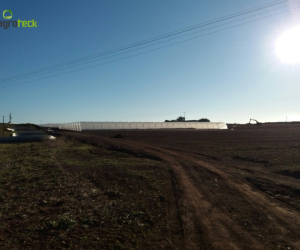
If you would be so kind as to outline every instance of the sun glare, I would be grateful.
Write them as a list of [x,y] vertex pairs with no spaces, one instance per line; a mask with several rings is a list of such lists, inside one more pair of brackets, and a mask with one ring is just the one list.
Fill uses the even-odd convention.
[[298,26],[287,31],[281,35],[276,44],[276,53],[279,58],[284,62],[286,63],[295,64],[300,62],[300,26]]

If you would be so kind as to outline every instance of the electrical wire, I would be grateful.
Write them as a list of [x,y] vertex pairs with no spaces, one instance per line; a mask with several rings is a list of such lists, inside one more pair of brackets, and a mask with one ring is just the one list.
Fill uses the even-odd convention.
[[[184,29],[179,30],[149,39],[139,42],[135,43],[115,49],[104,52],[89,56],[77,59],[67,62],[48,67],[18,75],[6,78],[0,79],[0,83],[14,80],[19,78],[30,77],[37,75],[49,73],[48,71],[53,69],[61,70],[63,70],[59,68],[64,66],[71,65],[71,66],[65,68],[74,67],[79,64],[74,65],[71,64],[80,62],[89,60],[97,57],[101,57],[107,55],[121,51],[130,49],[139,46],[150,43],[183,33],[187,32],[220,22],[240,16],[255,12],[277,5],[282,4],[287,2],[285,1],[278,1],[266,4],[265,4],[229,15],[209,21],[195,25],[189,27]],[[89,61],[85,63],[90,63]],[[127,53],[129,52],[124,52]],[[49,71],[52,72],[54,71]]]
[[[198,36],[187,39],[171,44],[150,50],[139,53],[121,58],[102,63],[82,68],[50,76],[29,81],[17,84],[5,86],[1,88],[0,89],[16,86],[28,83],[46,79],[75,72],[91,68],[96,67],[107,64],[137,56],[154,51],[179,44],[185,42],[192,40],[209,35],[219,32],[237,27],[243,25],[260,20],[276,15],[289,11],[290,10],[286,10],[281,12],[270,15],[264,16],[264,17],[253,20],[236,25],[225,28]],[[182,37],[194,34],[200,32],[204,31],[202,30],[196,32],[180,36],[181,37],[174,38],[151,45],[150,45],[145,46],[141,48],[138,48],[141,49],[155,45]],[[250,18],[254,16],[260,15],[262,14],[257,14],[249,17],[244,18],[237,20],[229,22],[209,28],[205,29],[206,30],[224,25],[242,20]],[[113,56],[116,56],[121,54],[128,53],[128,52],[123,52]],[[87,63],[76,64],[75,66],[81,65]],[[139,49],[133,49],[135,50],[128,51],[130,52],[134,51]],[[61,70],[63,69],[57,69],[53,71]],[[109,57],[102,58],[105,59],[112,56],[107,56]],[[92,62],[97,61],[100,59],[92,61]],[[75,67],[73,66],[68,66],[71,67]],[[44,74],[46,73],[41,73]]]
[[[167,42],[191,35],[218,27],[230,24],[230,23],[234,23],[239,21],[251,18],[257,16],[265,14],[266,13],[258,13],[260,14],[255,14],[247,17],[245,18],[240,18],[240,19],[224,23],[203,29],[199,31],[197,31],[179,36],[174,38],[170,38],[170,39],[158,42],[148,45],[138,48],[133,49],[128,51],[121,52],[113,55],[108,56],[98,59],[92,60],[88,62],[86,62],[78,63],[74,65],[67,66],[63,68],[54,69],[49,72],[43,72],[37,73],[33,76],[37,76],[46,74],[58,71],[63,70],[81,65],[87,64],[101,60],[103,60],[109,58],[118,56],[124,54],[139,50]],[[20,80],[21,79],[13,79],[8,82],[12,82]],[[22,77],[22,79],[34,77],[30,76],[26,76]],[[280,8],[273,9],[272,11],[281,9],[284,7],[280,7]],[[1,83],[0,81],[0,84],[4,84],[7,82]]]

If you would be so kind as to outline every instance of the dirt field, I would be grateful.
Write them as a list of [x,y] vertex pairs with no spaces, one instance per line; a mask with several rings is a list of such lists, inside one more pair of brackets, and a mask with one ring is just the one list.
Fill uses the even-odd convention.
[[132,151],[120,152],[117,147],[113,144],[97,139],[97,144],[86,144],[72,138],[62,136],[54,140],[45,140],[41,142],[37,142],[14,144],[0,144],[0,250],[24,249],[28,250],[43,249],[99,249],[103,250],[118,249],[173,249],[169,237],[167,203],[172,195],[172,187],[173,173],[169,171],[169,167],[156,156],[142,152],[137,153]]
[[228,130],[204,131],[189,130],[155,131],[89,131],[81,132],[57,131],[58,140],[16,144],[0,144],[0,250],[19,249],[99,249],[103,250],[120,249],[162,249],[167,250],[226,249],[300,249],[300,124],[265,124],[261,126],[251,125],[230,126]]
[[[163,232],[170,245],[167,249],[296,249],[300,249],[300,133],[300,124],[265,124],[261,126],[251,125],[242,125],[230,126],[228,130],[212,131],[179,130],[167,131],[119,131],[61,132],[62,134],[74,137],[82,142],[94,145],[105,142],[113,145],[115,151],[128,153],[137,156],[149,155],[157,157],[167,164],[174,175],[171,180],[172,186],[172,192],[167,195],[167,232]],[[121,134],[120,138],[112,138],[117,134]]]

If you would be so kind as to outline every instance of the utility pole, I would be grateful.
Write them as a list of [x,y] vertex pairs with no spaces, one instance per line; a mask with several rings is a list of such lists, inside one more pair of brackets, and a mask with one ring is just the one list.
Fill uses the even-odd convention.
[[9,120],[10,119],[9,123],[11,124],[12,115],[11,117],[12,112],[11,114],[10,112]]
[[3,137],[4,135],[4,115],[3,117]]

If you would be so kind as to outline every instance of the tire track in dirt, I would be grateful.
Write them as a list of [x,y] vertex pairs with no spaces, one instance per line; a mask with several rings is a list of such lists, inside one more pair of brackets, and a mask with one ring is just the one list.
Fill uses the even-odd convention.
[[[170,236],[172,242],[179,249],[276,249],[300,249],[300,245],[299,234],[300,230],[299,211],[284,206],[273,200],[264,193],[252,187],[241,178],[239,179],[222,169],[217,163],[213,165],[209,163],[202,161],[190,155],[163,148],[136,142],[112,139],[105,137],[68,132],[64,134],[82,138],[88,138],[91,140],[99,140],[111,143],[146,151],[157,156],[170,165],[177,179],[178,184],[182,190],[182,194],[178,201],[183,228],[184,243],[182,245],[174,235]],[[230,211],[230,206],[235,207],[234,211]],[[220,187],[217,190],[213,187]]]
[[[218,207],[210,207],[213,203],[213,199],[208,199],[212,202],[203,202],[203,195],[198,195],[207,193],[207,197],[212,195],[205,191],[204,185],[193,185],[184,174],[187,173],[190,177],[195,175],[195,171],[191,171],[192,168],[187,167],[184,171],[181,168],[179,175],[184,176],[183,184],[187,188],[185,195],[189,196],[191,200],[196,197],[199,202],[192,201],[193,205],[196,209],[200,209],[202,215],[204,214],[209,215],[202,219],[209,232],[210,239],[214,239],[214,246],[224,249],[270,249],[274,247],[286,246],[287,249],[299,249],[300,243],[298,236],[300,227],[299,212],[289,207],[285,207],[265,195],[258,190],[254,191],[248,184],[239,180],[227,173],[212,165],[202,161],[196,160],[192,157],[168,151],[179,161],[183,158],[187,162],[192,162],[199,166],[204,168],[209,171],[216,174],[215,176],[222,180],[223,185],[227,185],[233,189],[236,194],[240,194],[244,199],[244,203],[253,203],[252,210],[257,210],[257,207],[262,208],[264,211],[257,211],[258,214],[264,214],[268,220],[269,230],[272,228],[272,237],[265,237],[263,242],[255,237],[244,228],[238,225],[237,222],[230,218],[230,214],[226,213],[226,209],[222,211],[222,206]],[[235,241],[231,242],[232,238],[236,238],[237,242],[243,242],[243,239],[247,239],[247,244],[243,245],[234,244]],[[211,222],[206,218],[213,218],[212,221],[216,220],[216,222]],[[277,239],[278,245],[274,239],[275,234]],[[239,238],[235,232],[239,232]],[[194,190],[198,188],[198,193]],[[220,239],[217,242],[215,238]],[[287,238],[293,238],[290,240]]]

